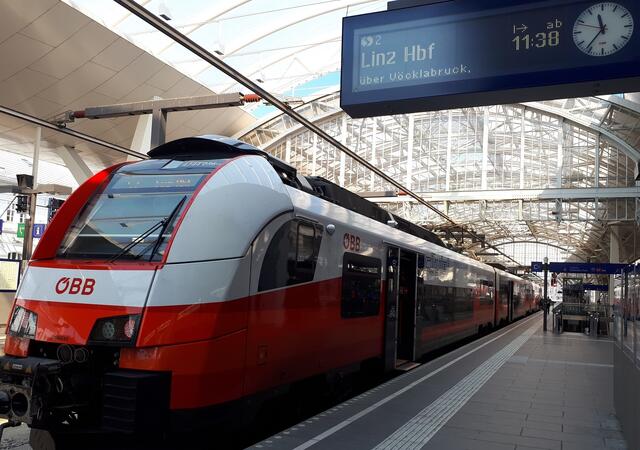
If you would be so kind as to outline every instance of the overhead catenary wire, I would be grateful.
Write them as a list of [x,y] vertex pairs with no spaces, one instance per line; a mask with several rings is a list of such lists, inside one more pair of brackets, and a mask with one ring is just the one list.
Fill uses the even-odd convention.
[[[391,177],[333,137],[294,109],[258,84],[245,76],[200,45],[133,0],[113,0],[117,3],[191,52],[239,83],[246,87],[320,137],[371,171],[433,212],[441,218],[452,225],[459,226],[454,220],[424,199]],[[491,244],[487,243],[489,247],[508,259],[519,265],[517,261]],[[483,241],[476,233],[467,229],[466,231],[470,236]]]

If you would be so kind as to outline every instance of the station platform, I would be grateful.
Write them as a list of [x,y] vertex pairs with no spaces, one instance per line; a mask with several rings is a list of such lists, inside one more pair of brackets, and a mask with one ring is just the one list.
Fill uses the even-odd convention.
[[537,313],[438,358],[350,400],[254,445],[254,449],[426,449],[449,450],[519,450],[548,449],[552,450],[627,449],[613,406],[613,340],[606,338],[592,338],[576,333],[554,334],[542,331],[542,313]]

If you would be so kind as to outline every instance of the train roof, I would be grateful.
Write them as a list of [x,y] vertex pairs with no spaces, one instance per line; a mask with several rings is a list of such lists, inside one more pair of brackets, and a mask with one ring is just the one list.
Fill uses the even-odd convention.
[[199,156],[201,158],[206,158],[212,156],[218,156],[222,153],[229,153],[230,155],[245,154],[258,154],[267,158],[270,156],[267,152],[244,142],[235,139],[217,135],[201,135],[203,136],[187,137],[168,142],[157,147],[149,151],[148,155],[153,158],[160,158],[187,155]]
[[[256,147],[236,139],[215,135],[202,135],[204,136],[188,137],[169,142],[153,149],[148,154],[152,159],[208,159],[231,158],[243,155],[254,155],[264,157],[276,171],[283,183],[300,192],[325,200],[375,221],[387,227],[425,241],[425,245],[436,245],[431,249],[436,253],[448,257],[459,258],[470,264],[484,267],[488,270],[494,270],[511,278],[522,280],[522,278],[502,270],[488,265],[448,249],[436,234],[424,228],[393,214],[373,203],[348,190],[341,187],[321,177],[305,177],[298,174],[296,169],[285,162]],[[394,226],[390,228],[390,222],[395,222]]]
[[242,141],[223,136],[215,135],[201,135],[203,136],[188,137],[175,140],[159,146],[149,151],[148,155],[152,158],[208,159],[229,158],[245,155],[257,155],[266,158],[269,162],[279,174],[281,178],[286,178],[287,184],[292,184],[297,177],[297,170],[283,161],[271,155],[265,151]]
[[296,169],[280,159],[274,157],[265,151],[242,141],[218,135],[202,135],[204,136],[188,137],[169,142],[150,150],[148,154],[152,159],[161,158],[200,159],[229,158],[244,155],[257,155],[266,158],[279,175],[283,183],[336,204],[387,225],[391,222],[395,222],[395,228],[442,247],[446,246],[435,233],[395,215],[354,193],[320,177],[305,177],[298,175]]
[[514,280],[516,279],[522,281],[531,281],[512,273],[506,271],[501,269],[494,266],[494,270],[501,276]]

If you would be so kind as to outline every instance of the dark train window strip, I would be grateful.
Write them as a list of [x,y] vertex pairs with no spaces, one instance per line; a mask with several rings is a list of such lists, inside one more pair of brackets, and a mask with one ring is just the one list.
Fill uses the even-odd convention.
[[341,314],[342,318],[357,318],[378,315],[380,306],[381,260],[376,258],[368,257],[352,253],[345,253],[343,257],[342,291]]

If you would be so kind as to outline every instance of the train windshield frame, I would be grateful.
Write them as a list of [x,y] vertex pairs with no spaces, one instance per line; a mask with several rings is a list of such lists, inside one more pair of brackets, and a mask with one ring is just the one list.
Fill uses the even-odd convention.
[[211,171],[220,166],[226,159],[204,161],[158,160],[148,160],[124,166],[115,171],[98,192],[94,195],[69,228],[56,256],[62,259],[104,260],[113,261],[118,260],[159,261],[163,259],[169,239],[178,221],[196,190]]

